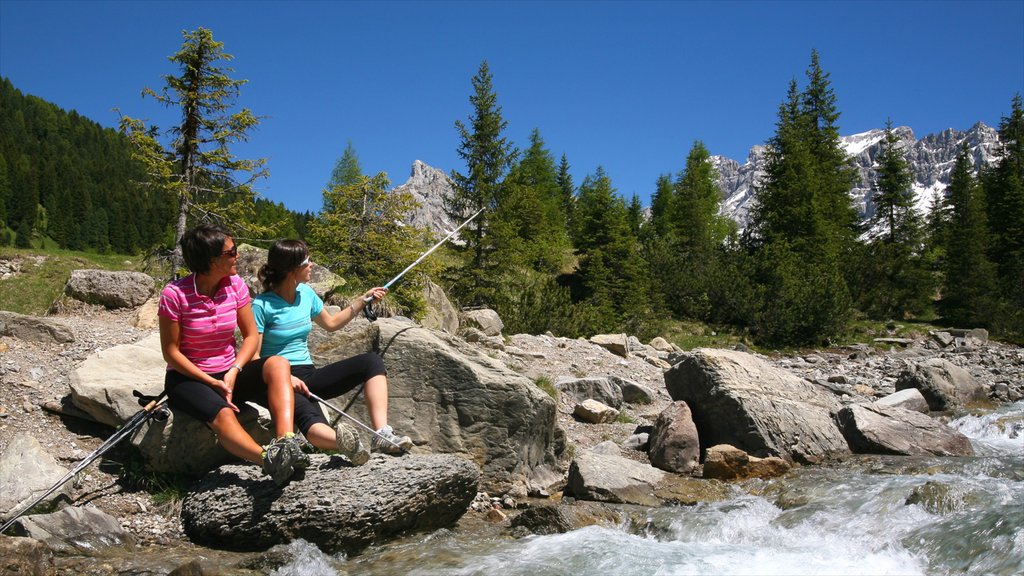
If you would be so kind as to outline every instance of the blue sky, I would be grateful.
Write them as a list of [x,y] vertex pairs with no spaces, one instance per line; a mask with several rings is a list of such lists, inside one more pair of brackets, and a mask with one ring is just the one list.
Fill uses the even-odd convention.
[[395,186],[404,182],[415,159],[447,171],[464,169],[454,122],[470,116],[471,79],[484,59],[488,60],[511,141],[525,149],[531,129],[537,128],[556,158],[566,154],[577,184],[602,165],[623,197],[638,194],[646,205],[658,175],[680,171],[695,140],[702,140],[712,153],[743,161],[751,146],[764,143],[773,133],[777,110],[793,77],[802,85],[812,49],[817,49],[837,95],[844,136],[882,127],[888,118],[922,136],[949,128],[966,130],[979,120],[996,127],[1016,92],[1024,92],[1024,1],[655,2],[451,2],[227,1],[213,2],[0,0],[0,72],[19,89],[113,127],[118,122],[114,108],[166,128],[177,116],[139,93],[143,87],[162,88],[162,75],[177,73],[166,58],[181,48],[181,32],[206,26],[234,57],[235,78],[248,80],[237,103],[266,118],[238,155],[267,158],[271,176],[258,185],[263,195],[296,210],[319,210],[323,185],[350,140],[366,173],[387,172]]

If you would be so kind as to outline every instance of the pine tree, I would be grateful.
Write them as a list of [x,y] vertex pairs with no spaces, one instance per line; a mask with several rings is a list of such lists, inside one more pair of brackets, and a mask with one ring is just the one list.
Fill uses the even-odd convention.
[[[409,214],[415,207],[415,200],[410,193],[396,193],[387,191],[390,183],[385,173],[381,172],[373,177],[363,176],[354,184],[336,186],[324,191],[324,205],[333,207],[332,211],[323,211],[308,223],[308,235],[313,256],[319,263],[341,275],[348,276],[356,285],[369,286],[395,276],[423,250],[429,236],[426,230],[402,224],[408,220]],[[396,296],[408,304],[415,300],[416,279],[431,270],[436,261],[423,261],[413,275],[405,276]]]
[[[184,41],[181,49],[169,58],[179,69],[179,75],[164,75],[165,87],[159,92],[146,88],[142,92],[166,107],[179,108],[182,112],[181,122],[167,131],[173,138],[168,152],[158,141],[159,128],[146,126],[142,120],[121,117],[121,130],[136,144],[136,157],[145,164],[151,185],[170,193],[178,202],[172,264],[177,269],[183,264],[179,242],[187,227],[189,218],[229,222],[236,228],[240,222],[250,222],[253,216],[254,182],[267,175],[266,159],[238,159],[231,151],[231,145],[247,141],[250,133],[259,124],[259,118],[247,108],[230,112],[247,80],[235,80],[228,75],[235,70],[225,65],[234,58],[223,51],[223,43],[215,41],[211,30],[201,28],[183,33]],[[251,235],[262,231],[250,228]]]
[[1010,115],[1001,119],[999,128],[1000,144],[996,166],[983,180],[988,210],[988,221],[992,239],[989,252],[991,259],[997,268],[1000,282],[1004,313],[1000,314],[1000,324],[996,327],[1012,333],[1024,334],[1024,106],[1020,93],[1013,98]]
[[786,99],[779,107],[776,133],[767,143],[764,176],[755,189],[757,195],[749,228],[745,233],[747,246],[755,252],[759,281],[764,288],[757,322],[761,339],[776,343],[818,343],[839,331],[850,317],[850,293],[844,277],[854,246],[858,219],[850,195],[857,173],[840,144],[836,98],[829,81],[829,75],[822,70],[817,52],[812,50],[810,66],[807,71],[808,86],[800,93],[795,80],[790,82]]
[[956,159],[947,191],[950,214],[945,261],[945,279],[940,307],[946,319],[957,325],[970,327],[990,325],[995,315],[995,268],[986,255],[989,238],[984,197],[973,172],[969,150],[965,143]]
[[[359,183],[364,175],[360,163],[357,153],[350,140],[342,155],[336,163],[326,187],[331,190],[339,186],[351,186]],[[325,211],[332,211],[334,208],[325,204],[322,209]],[[329,196],[325,195],[324,200],[327,201]]]
[[655,191],[651,197],[651,217],[649,230],[656,236],[663,237],[668,234],[671,220],[669,209],[674,194],[672,181],[670,174],[662,174],[657,179],[655,185]]
[[900,138],[894,131],[890,119],[886,125],[876,169],[877,173],[873,186],[873,201],[876,207],[872,222],[883,229],[883,234],[871,241],[856,260],[860,263],[855,273],[848,275],[860,310],[870,317],[885,320],[924,313],[928,310],[933,287],[925,260],[922,221],[914,208],[915,200],[910,167],[904,156]]
[[455,250],[469,255],[463,267],[454,271],[457,295],[461,295],[465,304],[484,304],[493,298],[501,265],[494,257],[494,247],[487,233],[493,210],[498,204],[502,183],[517,154],[511,143],[502,134],[508,124],[501,113],[488,64],[485,59],[472,80],[473,92],[469,99],[473,109],[468,126],[459,120],[455,123],[460,139],[459,155],[466,163],[466,174],[452,171],[453,192],[451,197],[445,199],[445,209],[452,220],[461,222],[476,212],[483,210],[460,234],[464,244],[453,244]]
[[713,164],[710,153],[701,141],[696,141],[688,155],[685,169],[679,176],[673,187],[673,193],[669,211],[674,232],[681,250],[708,253],[723,242],[728,234],[734,230],[734,225],[731,220],[718,214],[722,197],[718,184],[719,175]]
[[0,154],[0,231],[7,222],[7,208],[10,196],[10,188],[7,164],[4,154]]
[[885,241],[891,244],[915,240],[920,228],[920,220],[914,208],[915,196],[911,186],[913,176],[899,137],[892,128],[892,121],[888,118],[881,144],[881,150],[877,163],[877,176],[872,185],[873,192],[872,201],[876,209],[872,220],[874,224],[881,225],[884,230]]
[[490,220],[490,232],[496,260],[502,262],[506,272],[517,274],[524,268],[556,274],[565,264],[570,249],[562,205],[562,192],[557,181],[557,172],[552,154],[546,148],[539,131],[535,128],[530,135],[530,146],[510,171],[503,184],[499,198]]
[[575,245],[580,262],[578,273],[584,290],[579,299],[587,302],[596,312],[593,330],[627,329],[635,335],[647,334],[651,312],[650,298],[651,288],[646,263],[642,256],[638,239],[631,228],[628,208],[624,200],[618,196],[603,168],[599,167],[594,174],[586,177],[580,187],[575,212],[576,216]]
[[570,166],[566,156],[564,153],[561,157],[556,178],[557,183],[561,192],[563,213],[567,227],[571,229],[572,225],[572,217],[576,191],[570,171]]

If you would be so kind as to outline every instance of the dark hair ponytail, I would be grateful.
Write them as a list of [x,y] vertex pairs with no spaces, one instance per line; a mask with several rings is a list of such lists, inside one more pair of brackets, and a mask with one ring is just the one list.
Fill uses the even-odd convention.
[[267,263],[261,266],[258,272],[258,278],[263,286],[264,292],[268,292],[278,288],[290,272],[298,267],[309,255],[307,246],[302,240],[276,240],[268,252]]

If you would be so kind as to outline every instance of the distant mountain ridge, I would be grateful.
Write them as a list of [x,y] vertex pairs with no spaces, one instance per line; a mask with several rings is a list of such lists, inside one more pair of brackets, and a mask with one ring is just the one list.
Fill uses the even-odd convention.
[[[971,152],[975,166],[988,165],[994,162],[996,149],[999,143],[997,130],[979,122],[966,131],[950,129],[917,140],[909,127],[893,128],[900,138],[913,174],[913,187],[916,198],[915,207],[922,214],[926,213],[935,198],[945,193],[954,162],[962,144],[966,142]],[[713,162],[720,175],[719,185],[723,195],[722,212],[735,220],[743,228],[747,226],[754,197],[754,186],[763,173],[765,146],[758,145],[751,148],[747,158],[743,164],[723,156],[712,156]],[[881,142],[884,137],[884,129],[874,129],[867,132],[841,137],[841,145],[854,160],[860,178],[851,195],[863,221],[870,219],[874,213],[872,185],[876,176],[877,159],[881,152]]]
[[[995,162],[995,152],[999,143],[997,130],[979,122],[966,131],[949,129],[917,139],[910,127],[893,128],[902,141],[912,171],[917,210],[924,215],[937,196],[945,194],[953,164],[963,142],[967,142],[976,166],[989,165]],[[741,229],[747,226],[754,197],[754,185],[763,173],[765,149],[764,145],[755,145],[750,150],[744,163],[722,156],[711,156],[720,176],[719,185],[723,196],[722,212],[735,220]],[[422,205],[412,214],[411,223],[427,227],[437,232],[446,233],[455,227],[443,211],[443,196],[451,193],[451,184],[445,172],[417,160],[413,163],[410,179],[395,189],[411,192]],[[870,219],[874,212],[872,184],[876,176],[876,164],[885,130],[874,129],[863,133],[841,137],[841,145],[854,160],[860,178],[851,195],[863,221]]]

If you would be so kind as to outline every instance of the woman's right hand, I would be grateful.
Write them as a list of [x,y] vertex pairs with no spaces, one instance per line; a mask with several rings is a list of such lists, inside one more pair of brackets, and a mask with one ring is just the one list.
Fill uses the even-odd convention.
[[220,394],[224,397],[229,407],[236,413],[240,412],[239,408],[232,402],[233,391],[233,387],[231,386],[223,380],[217,379],[209,385],[216,390]]

